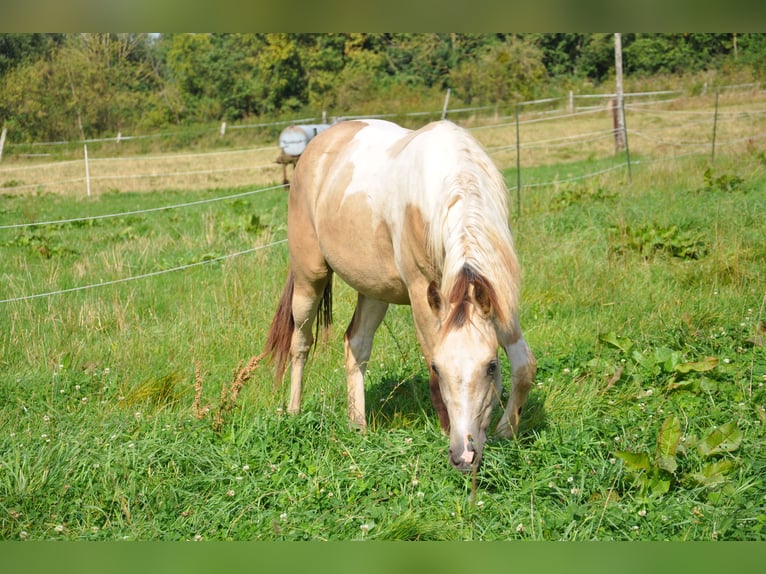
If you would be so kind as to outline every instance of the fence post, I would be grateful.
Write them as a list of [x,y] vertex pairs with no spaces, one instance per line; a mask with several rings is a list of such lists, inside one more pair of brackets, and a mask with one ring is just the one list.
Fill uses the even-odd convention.
[[718,110],[719,98],[719,91],[716,91],[715,100],[715,105],[714,118],[712,140],[711,165],[714,164],[715,158],[716,137],[717,127]]
[[521,187],[521,178],[520,155],[520,146],[519,113],[519,105],[517,104],[515,108],[516,139],[516,158],[517,180],[516,192],[517,196],[517,214],[520,218],[521,214],[520,191]]
[[3,127],[1,132],[0,133],[0,162],[2,161],[4,145],[5,145],[6,138],[7,132],[7,128]]
[[568,113],[572,114],[573,112],[574,114],[574,95],[573,90],[569,90],[568,107]]
[[625,133],[624,122],[624,115],[621,115],[624,109],[621,105],[618,99],[610,99],[610,106],[612,111],[613,121],[613,126],[615,145],[615,155],[625,148],[624,133]]
[[441,118],[443,120],[446,118],[448,105],[450,97],[451,89],[452,88],[447,88],[447,91],[445,97]]
[[614,33],[615,47],[615,63],[616,85],[616,103],[614,113],[617,122],[615,134],[616,136],[616,152],[618,152],[625,146],[625,142],[623,138],[624,132],[624,108],[623,73],[622,50],[621,33]]
[[220,131],[220,136],[222,139],[225,135],[226,129],[226,123],[224,120],[221,124]]
[[620,110],[621,115],[622,131],[623,142],[626,154],[629,181],[629,185],[632,186],[632,173],[630,153],[628,142],[627,127],[625,117],[624,99]]
[[84,156],[85,162],[86,182],[87,196],[90,197],[91,195],[91,188],[90,181],[89,166],[88,153],[87,144],[84,144]]

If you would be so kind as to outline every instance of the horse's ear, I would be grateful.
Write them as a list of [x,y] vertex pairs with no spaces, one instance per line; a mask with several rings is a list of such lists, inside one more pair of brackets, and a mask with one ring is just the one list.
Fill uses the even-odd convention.
[[443,301],[438,288],[435,282],[431,281],[429,284],[427,291],[427,297],[428,303],[431,309],[437,317],[440,317],[443,306]]
[[492,295],[490,292],[490,287],[480,280],[473,283],[473,298],[477,308],[478,308],[482,315],[489,316],[492,310]]

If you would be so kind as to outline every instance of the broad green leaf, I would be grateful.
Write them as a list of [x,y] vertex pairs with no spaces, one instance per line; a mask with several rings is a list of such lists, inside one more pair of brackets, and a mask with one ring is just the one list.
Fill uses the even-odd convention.
[[681,435],[680,419],[675,415],[670,415],[664,421],[658,435],[657,444],[656,462],[659,467],[673,474],[677,468],[676,455]]
[[638,351],[633,351],[632,355],[631,355],[634,361],[643,367],[649,370],[653,370],[656,363],[655,362],[652,356],[647,357]]
[[731,473],[736,468],[737,464],[734,460],[722,460],[720,461],[712,462],[705,465],[700,471],[691,475],[692,479],[702,486],[710,486],[724,482],[727,474]]
[[710,456],[721,453],[732,452],[738,449],[743,437],[743,433],[737,426],[735,422],[729,422],[714,429],[699,442],[697,446],[699,453],[703,456]]
[[695,380],[680,381],[678,382],[674,381],[671,377],[671,381],[668,383],[667,388],[668,391],[683,391],[696,392],[699,388],[699,382]]
[[662,455],[658,453],[656,457],[655,462],[658,467],[672,474],[677,470],[678,464],[675,456]]
[[[717,489],[711,489],[707,494],[707,499],[710,504],[719,504],[727,497],[731,497],[736,495],[736,490],[730,481],[726,481]],[[762,521],[760,522],[766,522],[766,515]]]
[[603,334],[599,337],[601,341],[609,344],[621,350],[626,354],[628,354],[633,345],[633,343],[630,339],[619,337],[613,332],[608,332],[610,333]]
[[700,379],[700,383],[699,387],[701,391],[709,393],[715,392],[718,388],[718,383],[715,381],[703,376]]
[[673,354],[673,350],[667,347],[658,347],[653,350],[653,355],[656,363],[663,363],[671,359]]
[[638,475],[634,483],[644,496],[659,496],[665,494],[670,490],[671,484],[671,480],[662,476],[657,472],[653,472],[651,473]]
[[651,492],[651,494],[658,496],[667,493],[670,489],[671,484],[671,480],[663,478],[657,475],[651,477],[648,485]]
[[721,460],[712,462],[707,464],[701,469],[701,473],[705,476],[711,476],[720,475],[724,476],[729,474],[736,469],[738,465],[737,461],[729,459],[730,460]]
[[680,362],[682,358],[682,354],[677,351],[673,351],[663,365],[663,369],[667,372],[673,372]]
[[716,381],[707,378],[703,376],[694,378],[689,380],[676,381],[672,375],[666,387],[668,391],[686,391],[694,393],[713,393],[717,390],[718,386]]
[[694,362],[689,362],[675,365],[674,370],[679,373],[700,372],[705,372],[711,370],[717,366],[719,361],[717,357],[705,357],[704,359]]
[[624,462],[627,467],[633,470],[647,470],[651,468],[651,464],[649,456],[645,453],[639,453],[627,451],[618,451],[614,454]]
[[667,372],[672,372],[681,359],[682,358],[682,354],[667,347],[659,347],[653,350],[653,357],[656,364],[662,365],[663,370]]

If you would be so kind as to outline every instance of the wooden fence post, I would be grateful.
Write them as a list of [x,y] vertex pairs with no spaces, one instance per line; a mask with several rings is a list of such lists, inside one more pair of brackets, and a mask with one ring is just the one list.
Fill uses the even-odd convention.
[[624,102],[623,99],[622,104],[620,111],[621,122],[622,126],[622,139],[624,147],[626,154],[626,158],[628,171],[629,185],[632,186],[632,171],[630,153],[625,115]]
[[716,137],[717,127],[718,111],[719,97],[719,93],[720,92],[716,91],[715,100],[715,105],[714,118],[712,140],[711,165],[714,164],[715,158]]
[[226,131],[226,123],[224,120],[221,124],[220,131],[220,136],[222,139],[225,135]]
[[450,97],[451,89],[452,88],[447,88],[441,118],[443,120],[446,118],[448,105]]
[[521,182],[520,146],[519,111],[519,107],[518,103],[515,108],[516,139],[516,157],[517,179],[517,215],[521,217],[521,202],[520,198]]
[[624,106],[623,73],[622,48],[621,33],[614,33],[615,51],[615,68],[616,94],[615,117],[617,123],[615,127],[615,138],[616,153],[625,148],[624,131]]
[[0,162],[2,161],[4,145],[5,145],[6,138],[7,132],[7,128],[3,127],[1,132],[0,133]]
[[89,166],[88,153],[87,144],[84,144],[84,156],[85,162],[86,182],[87,196],[90,197],[91,195],[90,174],[89,171]]

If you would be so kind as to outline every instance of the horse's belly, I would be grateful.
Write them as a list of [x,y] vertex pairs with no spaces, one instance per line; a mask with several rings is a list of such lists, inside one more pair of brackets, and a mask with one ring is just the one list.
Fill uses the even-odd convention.
[[353,270],[348,268],[338,269],[334,265],[333,268],[340,277],[355,290],[371,298],[394,304],[409,304],[409,295],[406,287],[399,277],[385,273],[379,268],[363,268],[356,265]]
[[390,303],[399,304],[409,304],[409,296],[407,287],[396,265],[391,233],[385,222],[373,217],[366,198],[363,194],[354,194],[345,198],[338,209],[324,211],[322,216],[317,221],[317,233],[323,255],[334,272],[353,288],[366,296]]

